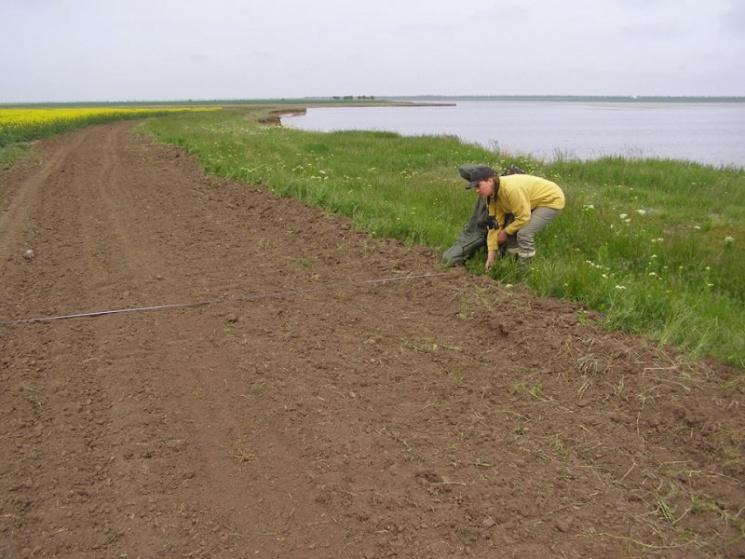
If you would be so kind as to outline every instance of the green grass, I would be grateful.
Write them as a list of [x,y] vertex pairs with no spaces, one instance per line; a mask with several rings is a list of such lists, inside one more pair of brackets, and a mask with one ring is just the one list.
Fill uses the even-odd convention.
[[23,144],[12,144],[7,146],[0,146],[0,170],[8,168],[28,153],[28,147]]
[[[528,171],[559,182],[568,196],[565,212],[538,236],[539,255],[528,270],[507,261],[499,262],[492,274],[505,283],[525,282],[539,294],[570,299],[602,312],[608,327],[641,334],[684,348],[692,358],[708,355],[745,368],[745,226],[745,171],[664,160],[639,160],[611,157],[589,162],[562,160],[549,164],[486,150],[450,137],[404,137],[388,132],[351,132],[317,133],[257,125],[256,119],[266,114],[266,107],[209,114],[186,114],[151,120],[143,127],[163,142],[180,145],[197,156],[208,171],[218,175],[264,186],[283,196],[291,196],[351,217],[356,227],[377,235],[444,249],[454,241],[474,206],[474,195],[465,191],[455,168],[462,163],[487,163],[500,169],[513,161]],[[472,261],[468,267],[481,274],[482,261]]]

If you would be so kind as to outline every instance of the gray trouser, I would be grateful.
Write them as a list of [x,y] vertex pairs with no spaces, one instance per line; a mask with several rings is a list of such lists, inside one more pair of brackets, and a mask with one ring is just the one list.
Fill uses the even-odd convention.
[[562,211],[560,210],[544,207],[537,207],[532,211],[530,221],[526,224],[513,235],[509,236],[507,242],[507,251],[512,254],[516,254],[521,258],[531,258],[536,254],[534,240],[534,236],[557,216]]

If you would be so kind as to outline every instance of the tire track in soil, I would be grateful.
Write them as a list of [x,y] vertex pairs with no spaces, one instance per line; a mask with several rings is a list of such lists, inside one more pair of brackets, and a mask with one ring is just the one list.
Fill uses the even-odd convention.
[[[131,134],[131,122],[89,128],[46,142],[41,171],[29,166],[4,173],[11,202],[0,252],[4,259],[0,315],[20,317],[49,313],[239,297],[244,294],[309,289],[297,295],[191,309],[7,328],[1,332],[2,410],[0,491],[9,497],[0,506],[0,556],[151,557],[437,557],[470,556],[537,557],[638,556],[650,551],[661,557],[739,556],[735,512],[745,498],[741,457],[742,386],[723,391],[721,381],[736,378],[736,372],[712,363],[688,364],[646,342],[578,323],[574,305],[501,290],[494,283],[456,271],[449,279],[354,289],[322,289],[327,284],[433,271],[435,254],[354,233],[346,221],[251,187],[206,177],[190,157]],[[683,514],[693,495],[717,503],[718,513],[688,512],[675,525],[660,514],[661,501]],[[38,251],[32,263],[19,257],[27,243]]]
[[[22,225],[31,211],[30,202],[38,198],[38,190],[46,185],[52,175],[63,172],[66,159],[79,147],[82,137],[80,138],[67,140],[60,149],[51,153],[51,156],[41,163],[41,168],[25,180],[21,181],[17,189],[7,189],[8,185],[14,185],[13,180],[8,180],[0,194],[3,198],[3,211],[0,215],[0,238],[2,238],[2,246],[7,252],[7,246],[13,238],[10,234],[17,234],[23,231]],[[0,252],[0,258],[7,259],[7,254]]]

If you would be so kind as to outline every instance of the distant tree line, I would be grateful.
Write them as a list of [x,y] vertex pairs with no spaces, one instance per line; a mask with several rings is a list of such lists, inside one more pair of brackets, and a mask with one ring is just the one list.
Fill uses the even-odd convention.
[[337,100],[351,100],[355,99],[362,100],[374,100],[376,96],[370,96],[362,95],[358,96],[347,95],[343,96],[333,96],[332,99]]

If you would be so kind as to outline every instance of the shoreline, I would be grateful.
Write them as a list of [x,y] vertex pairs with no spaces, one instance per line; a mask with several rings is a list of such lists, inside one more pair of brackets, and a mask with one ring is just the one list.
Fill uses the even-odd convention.
[[[701,118],[708,118],[707,110],[722,123],[722,131],[728,135],[741,119],[741,108],[730,105],[721,108],[713,104],[689,109],[678,103],[665,107],[645,101],[634,104],[606,100],[570,108],[553,107],[548,100],[541,107],[537,101],[535,107],[522,105],[499,107],[499,101],[484,100],[483,108],[474,103],[461,105],[459,112],[448,111],[439,115],[435,113],[403,115],[397,112],[363,113],[360,117],[338,113],[331,117],[318,116],[285,124],[289,127],[310,132],[328,132],[340,130],[368,130],[393,132],[406,137],[448,135],[456,136],[463,142],[519,156],[528,156],[547,163],[564,159],[589,162],[607,158],[620,158],[628,160],[669,160],[687,164],[697,164],[720,169],[745,170],[745,161],[741,161],[735,146],[709,135],[700,137],[695,126],[688,130],[680,126],[675,112],[692,111]],[[457,107],[456,103],[365,104],[365,107]],[[307,115],[307,110],[302,112],[277,110],[288,117]],[[306,108],[343,108],[331,105],[307,105]],[[685,137],[698,138],[696,142],[681,142]],[[597,133],[605,143],[594,141]],[[629,128],[628,119],[633,119],[633,126]],[[731,111],[735,119],[727,118]],[[563,124],[556,124],[561,117]]]

